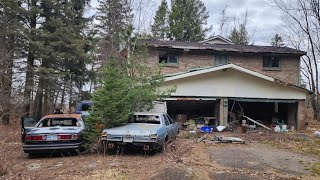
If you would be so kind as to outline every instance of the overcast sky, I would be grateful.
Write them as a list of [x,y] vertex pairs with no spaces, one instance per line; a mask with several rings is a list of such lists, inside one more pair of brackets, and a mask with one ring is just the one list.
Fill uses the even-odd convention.
[[[269,45],[272,37],[277,33],[281,33],[281,27],[282,23],[281,16],[281,12],[275,8],[270,6],[270,0],[202,0],[204,3],[208,11],[210,16],[208,20],[208,24],[213,26],[212,32],[207,35],[216,34],[220,34],[219,29],[221,18],[221,12],[227,5],[227,9],[226,13],[229,17],[228,24],[224,32],[222,32],[222,35],[226,36],[235,23],[239,23],[243,18],[246,10],[248,10],[248,30],[251,35],[250,43],[254,42],[255,45]],[[160,4],[161,0],[133,0],[135,3],[134,7],[135,21],[135,26],[140,27],[140,31],[150,31],[150,24],[152,23],[154,14]],[[95,11],[95,9],[98,5],[97,0],[91,0],[91,10],[89,14],[93,14]],[[140,21],[138,17],[138,14],[141,14]],[[141,3],[142,10],[139,7],[139,3]],[[234,17],[239,20],[234,21]],[[170,0],[168,0],[168,1],[170,5]]]

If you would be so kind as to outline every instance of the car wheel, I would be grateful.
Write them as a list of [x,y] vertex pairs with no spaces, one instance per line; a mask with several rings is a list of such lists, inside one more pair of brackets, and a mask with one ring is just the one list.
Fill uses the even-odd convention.
[[160,152],[165,152],[166,150],[166,141],[163,141],[163,142],[160,147]]
[[28,157],[31,158],[33,158],[38,154],[34,153],[28,153]]

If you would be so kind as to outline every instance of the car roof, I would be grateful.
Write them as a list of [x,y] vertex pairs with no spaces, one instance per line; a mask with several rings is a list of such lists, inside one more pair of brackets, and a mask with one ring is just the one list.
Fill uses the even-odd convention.
[[46,118],[75,118],[80,119],[81,118],[81,114],[49,114],[51,115],[47,115],[43,117],[43,119]]
[[133,114],[136,115],[162,115],[166,113],[156,112],[137,112]]

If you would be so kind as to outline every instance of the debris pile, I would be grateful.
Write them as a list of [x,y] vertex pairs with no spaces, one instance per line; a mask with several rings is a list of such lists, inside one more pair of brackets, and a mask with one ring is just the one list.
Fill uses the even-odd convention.
[[219,136],[215,136],[211,138],[209,137],[205,134],[205,135],[202,136],[202,137],[195,139],[195,142],[198,143],[202,142],[211,144],[224,143],[234,143],[243,144],[246,142],[242,139],[237,137],[229,137]]

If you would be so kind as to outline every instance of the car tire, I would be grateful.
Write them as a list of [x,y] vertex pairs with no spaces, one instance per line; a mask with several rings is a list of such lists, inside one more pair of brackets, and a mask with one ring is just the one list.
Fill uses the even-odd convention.
[[28,153],[28,158],[33,158],[38,154],[35,153]]
[[166,150],[166,141],[163,141],[163,142],[160,147],[160,152],[165,152]]

